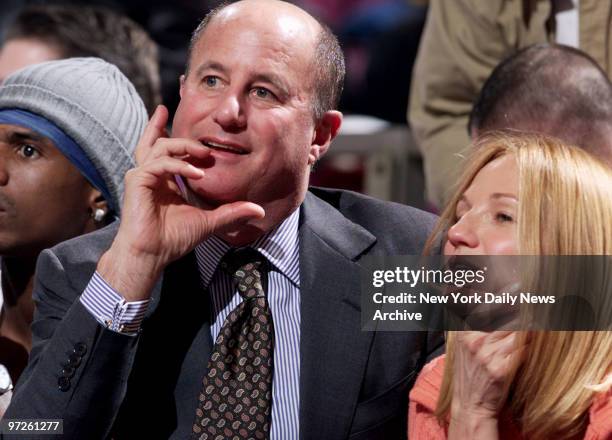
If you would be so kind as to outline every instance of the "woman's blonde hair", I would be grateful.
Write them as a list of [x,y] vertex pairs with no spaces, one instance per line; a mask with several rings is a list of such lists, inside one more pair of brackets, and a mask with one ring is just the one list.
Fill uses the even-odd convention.
[[[519,173],[518,206],[518,247],[520,255],[612,255],[612,170],[583,150],[564,144],[558,140],[540,135],[510,132],[498,132],[483,137],[473,146],[467,167],[449,204],[444,211],[426,246],[426,253],[445,240],[447,231],[454,223],[457,203],[476,175],[485,165],[501,156],[512,155],[516,158]],[[609,374],[612,363],[612,331],[541,331],[519,333],[518,344],[523,345],[529,339],[523,359],[508,384],[510,398],[506,405],[528,439],[572,439],[583,433],[588,422],[588,411],[595,393],[608,390],[612,385],[612,379]],[[451,401],[455,342],[453,332],[449,332],[447,339],[445,370],[436,413],[442,424],[449,418]]]

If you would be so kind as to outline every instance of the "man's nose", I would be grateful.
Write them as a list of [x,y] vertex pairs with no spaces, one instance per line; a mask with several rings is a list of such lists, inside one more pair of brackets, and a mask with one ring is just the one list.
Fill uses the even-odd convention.
[[478,235],[476,229],[476,225],[473,218],[466,214],[459,219],[448,231],[447,237],[449,242],[452,244],[455,249],[459,247],[466,247],[472,249],[478,247],[479,243]]
[[242,100],[237,94],[228,92],[217,105],[214,114],[214,121],[218,124],[225,130],[230,132],[244,129],[246,126],[246,116],[244,112],[244,106]]

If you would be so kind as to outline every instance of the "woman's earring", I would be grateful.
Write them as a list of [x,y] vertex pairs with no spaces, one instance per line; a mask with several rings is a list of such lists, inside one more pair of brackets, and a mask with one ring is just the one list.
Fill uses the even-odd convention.
[[94,212],[93,217],[94,221],[99,223],[100,222],[103,220],[106,214],[106,213],[103,209],[99,208],[97,208]]

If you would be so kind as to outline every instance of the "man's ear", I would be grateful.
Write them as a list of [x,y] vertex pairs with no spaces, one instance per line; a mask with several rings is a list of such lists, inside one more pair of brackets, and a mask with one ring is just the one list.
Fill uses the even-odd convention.
[[186,77],[185,74],[182,74],[179,79],[180,88],[179,89],[179,93],[181,100],[183,96],[183,91]]
[[105,225],[109,223],[108,218],[110,209],[108,203],[99,190],[92,188],[89,198],[88,202],[90,214],[94,221],[95,225],[99,227]]
[[322,156],[327,152],[331,143],[338,133],[341,126],[343,116],[341,112],[334,110],[326,111],[316,125],[308,158],[308,164],[311,166]]

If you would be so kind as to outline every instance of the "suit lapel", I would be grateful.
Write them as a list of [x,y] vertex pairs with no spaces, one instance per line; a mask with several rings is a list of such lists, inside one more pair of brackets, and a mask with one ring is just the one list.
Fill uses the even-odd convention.
[[376,242],[376,238],[360,226],[351,222],[329,204],[308,193],[303,206],[300,229],[300,286],[301,296],[300,439],[329,439],[346,438],[349,434],[352,418],[358,398],[372,339],[373,332],[361,332],[360,299],[360,269],[355,260]]

